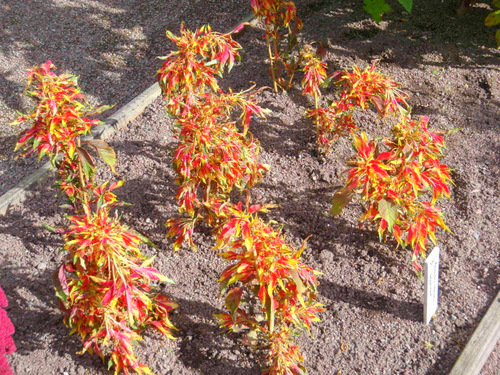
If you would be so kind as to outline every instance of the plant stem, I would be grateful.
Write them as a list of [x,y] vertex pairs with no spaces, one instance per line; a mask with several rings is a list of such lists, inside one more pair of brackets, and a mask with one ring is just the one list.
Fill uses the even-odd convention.
[[[79,195],[81,196],[81,202],[82,200],[85,205],[88,205],[88,197],[85,190],[86,189],[86,185],[83,170],[82,163],[78,155],[78,164],[77,162],[78,167],[79,177],[81,186],[81,190]],[[77,140],[77,147],[81,147],[81,142],[79,138]]]
[[270,60],[271,71],[271,75],[273,82],[274,91],[277,92],[278,92],[274,66],[274,58],[271,49],[270,41],[269,40],[269,36],[266,35],[266,40],[268,48],[268,52]]
[[280,55],[277,38],[275,37],[273,37],[274,57],[275,55],[276,65],[276,75],[278,80],[280,80],[281,76],[280,75]]

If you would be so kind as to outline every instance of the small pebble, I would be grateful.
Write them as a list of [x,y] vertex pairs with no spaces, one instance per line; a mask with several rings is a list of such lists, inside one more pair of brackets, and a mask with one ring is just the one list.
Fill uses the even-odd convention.
[[320,259],[323,264],[329,263],[333,262],[333,259],[334,257],[332,252],[327,250],[323,250],[320,254]]

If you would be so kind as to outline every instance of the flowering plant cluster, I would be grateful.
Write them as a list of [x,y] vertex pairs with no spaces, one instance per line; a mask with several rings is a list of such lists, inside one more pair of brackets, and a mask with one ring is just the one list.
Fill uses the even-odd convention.
[[[37,151],[39,158],[46,154],[58,172],[57,184],[62,192],[66,195],[75,214],[68,217],[70,224],[68,228],[56,230],[64,234],[64,249],[67,253],[66,259],[56,274],[56,293],[61,303],[61,308],[66,314],[64,320],[73,333],[78,333],[83,341],[83,352],[97,353],[101,357],[109,356],[108,367],[114,366],[114,372],[151,374],[150,369],[136,359],[131,344],[141,339],[140,331],[150,325],[171,338],[170,330],[174,328],[168,318],[169,311],[178,306],[165,297],[152,292],[152,280],[170,281],[155,269],[150,267],[152,260],[143,256],[138,248],[143,236],[120,224],[119,216],[111,211],[120,204],[112,190],[122,185],[123,181],[115,182],[108,187],[108,182],[100,185],[94,182],[96,163],[78,137],[88,134],[92,126],[97,124],[98,120],[89,120],[87,116],[102,111],[105,107],[94,110],[86,103],[77,84],[76,77],[68,75],[57,75],[53,72],[54,66],[50,61],[30,71],[27,89],[28,94],[38,102],[32,114],[20,116],[15,123],[31,120],[33,125],[23,133],[16,147],[25,150],[25,155]],[[94,149],[114,171],[115,153],[103,140],[91,140],[84,143]]]
[[[221,326],[229,331],[248,330],[247,341],[252,347],[266,350],[266,374],[304,374],[303,358],[293,340],[295,328],[309,328],[310,322],[319,320],[315,314],[323,309],[316,302],[316,272],[301,263],[300,256],[303,250],[295,251],[286,244],[279,233],[257,216],[258,211],[266,211],[268,207],[231,202],[230,194],[234,187],[241,191],[249,189],[261,179],[263,172],[269,168],[258,162],[258,145],[248,130],[252,113],[263,118],[266,111],[256,104],[254,98],[258,91],[249,90],[238,93],[225,93],[220,90],[214,74],[223,72],[226,64],[229,70],[233,61],[238,58],[237,50],[241,47],[227,34],[212,33],[209,27],[205,27],[193,33],[182,28],[180,38],[167,33],[170,39],[175,42],[179,50],[168,55],[157,75],[167,102],[167,110],[177,121],[176,135],[180,140],[174,155],[173,166],[177,173],[176,181],[180,186],[177,197],[180,212],[188,212],[189,218],[170,219],[167,223],[169,237],[176,237],[174,251],[186,243],[194,247],[192,236],[195,224],[201,219],[212,228],[217,242],[216,249],[223,249],[221,256],[232,264],[224,271],[220,279],[222,293],[227,293],[226,306],[230,312],[218,315]],[[230,117],[235,110],[241,113],[239,125]],[[191,85],[200,77],[204,79],[197,84]],[[194,68],[186,71],[185,66]]]
[[5,356],[12,353],[17,349],[11,336],[15,331],[14,326],[7,315],[6,311],[4,310],[8,305],[8,301],[1,287],[0,288],[0,373],[4,375],[13,375],[12,371]]

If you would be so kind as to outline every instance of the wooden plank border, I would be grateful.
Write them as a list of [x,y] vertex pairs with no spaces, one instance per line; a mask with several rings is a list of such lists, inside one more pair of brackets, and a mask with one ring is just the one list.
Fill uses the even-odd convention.
[[449,375],[475,375],[479,374],[486,361],[495,347],[500,337],[500,291],[499,291],[489,308],[486,314],[482,319],[469,340],[466,346],[455,363]]
[[[95,127],[92,131],[92,135],[85,138],[105,139],[118,130],[122,129],[141,114],[162,92],[157,82],[147,89],[106,119],[104,124]],[[22,203],[26,198],[26,192],[30,186],[43,180],[51,171],[51,166],[49,161],[30,175],[21,180],[15,187],[9,190],[0,197],[0,216],[6,215],[12,205]],[[258,21],[252,13],[245,17],[236,25],[227,32],[229,32],[233,30],[241,24],[246,23],[253,25]]]

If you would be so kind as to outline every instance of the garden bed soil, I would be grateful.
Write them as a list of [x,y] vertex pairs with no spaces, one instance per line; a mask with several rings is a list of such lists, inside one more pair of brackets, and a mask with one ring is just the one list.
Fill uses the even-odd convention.
[[[499,282],[500,152],[500,77],[498,52],[493,48],[494,30],[482,27],[488,9],[479,7],[463,19],[453,16],[453,7],[440,1],[416,2],[412,17],[394,11],[378,25],[366,17],[357,1],[299,2],[299,12],[304,22],[303,41],[321,41],[328,51],[329,72],[358,65],[365,67],[377,58],[379,69],[399,82],[409,95],[414,116],[429,115],[431,129],[460,130],[445,137],[448,148],[443,162],[453,169],[452,196],[439,203],[452,233],[436,233],[441,250],[440,305],[430,325],[423,324],[423,282],[414,274],[410,250],[396,249],[395,242],[381,243],[372,228],[357,226],[362,207],[354,201],[336,218],[327,215],[333,194],[344,182],[345,161],[353,154],[348,138],[338,141],[326,157],[316,156],[313,124],[303,114],[313,103],[301,94],[298,86],[283,94],[266,90],[260,96],[260,105],[271,110],[267,121],[254,120],[250,130],[261,143],[261,161],[270,165],[270,171],[252,191],[253,202],[280,204],[266,216],[282,225],[287,241],[297,247],[310,235],[303,261],[323,273],[319,277],[319,298],[326,310],[311,331],[314,339],[303,334],[299,339],[309,374],[447,374],[498,291]],[[165,238],[164,221],[177,216],[175,175],[170,165],[176,142],[172,132],[173,121],[165,115],[163,100],[158,99],[124,130],[107,139],[118,153],[118,174],[127,182],[118,192],[119,198],[133,205],[123,208],[123,221],[156,242],[158,249],[144,248],[146,255],[157,255],[155,265],[163,273],[176,281],[175,285],[160,285],[160,290],[181,305],[172,316],[178,339],[170,342],[147,330],[144,342],[137,346],[138,357],[157,374],[260,374],[255,354],[241,343],[241,336],[221,334],[213,315],[224,310],[216,282],[225,265],[212,249],[213,239],[208,228],[200,227],[195,235],[198,252],[186,249],[173,253],[171,242]],[[15,341],[18,350],[8,358],[15,374],[103,375],[107,373],[99,358],[75,354],[82,346],[78,337],[69,336],[54,296],[52,273],[63,259],[61,236],[46,231],[40,224],[66,225],[49,182],[33,187],[25,204],[17,206],[1,221],[2,247],[0,282],[9,300],[8,313],[16,327]],[[269,85],[263,31],[257,27],[247,29],[237,38],[243,47],[242,62],[221,80],[221,85],[242,91],[254,81],[259,87]],[[372,135],[387,134],[390,126],[375,119],[376,115],[367,113],[357,116],[363,130]],[[482,371],[482,375],[498,374],[500,350],[498,344]],[[117,179],[104,169],[99,178]]]

